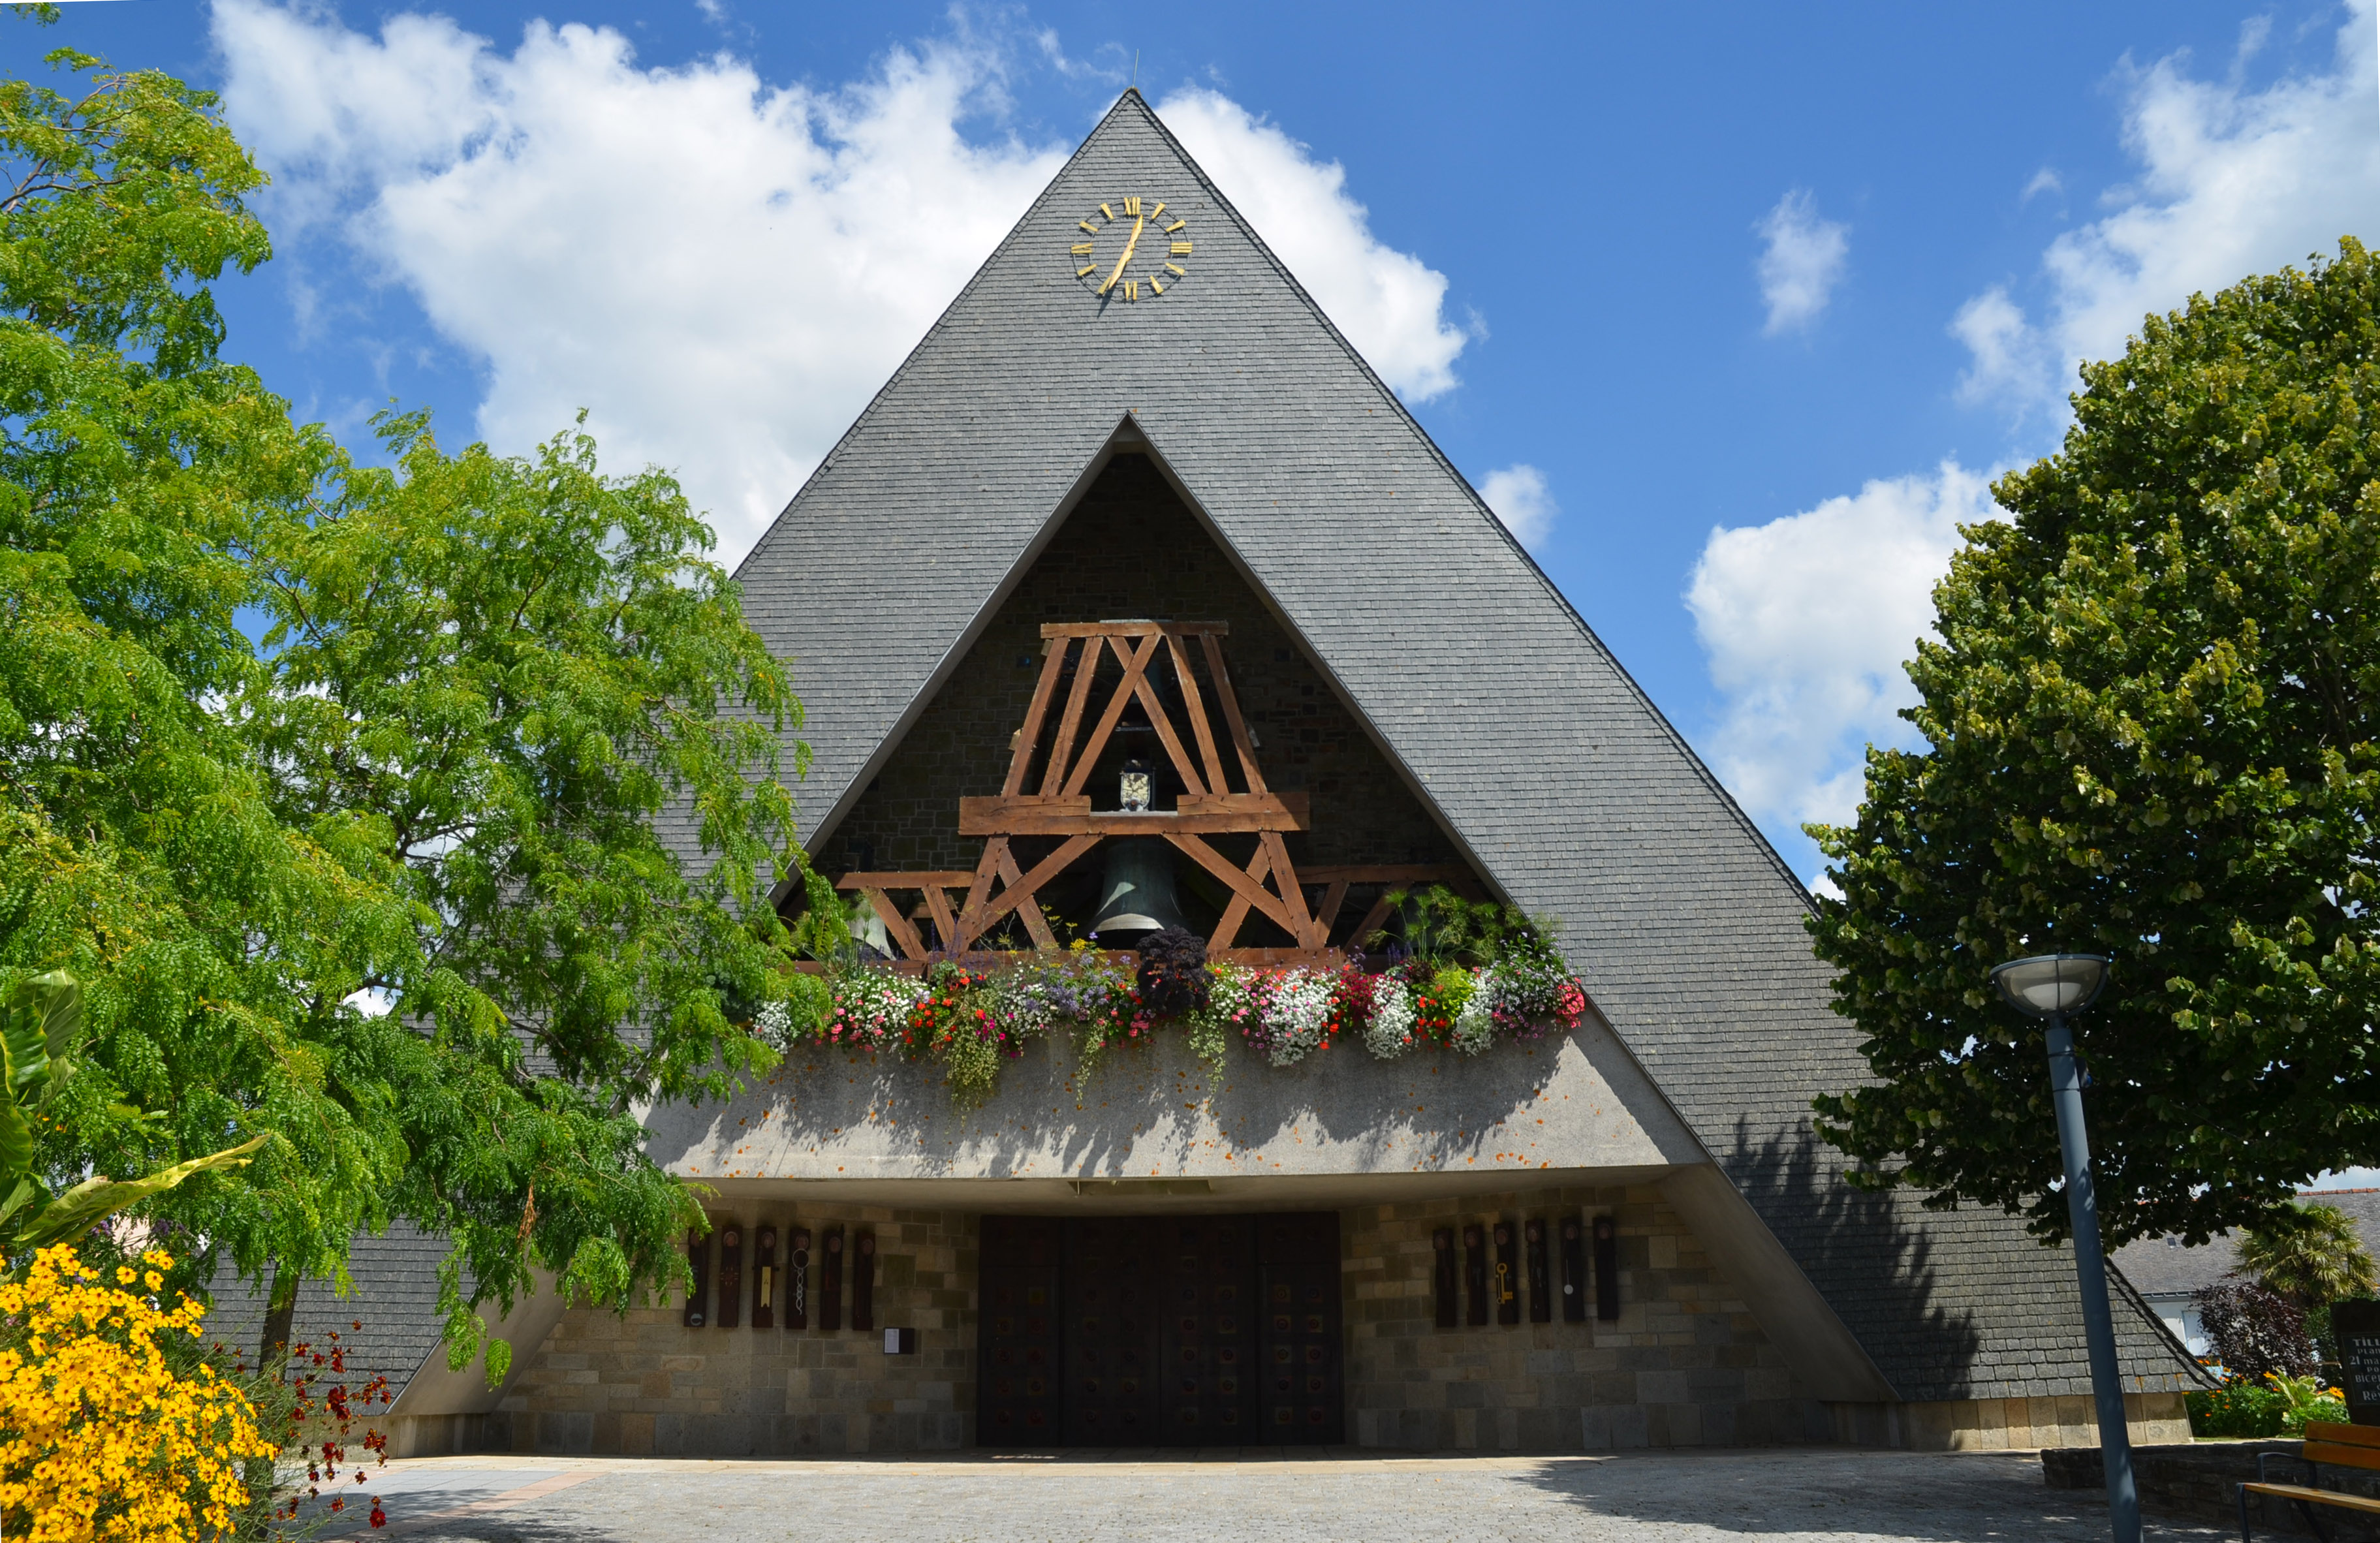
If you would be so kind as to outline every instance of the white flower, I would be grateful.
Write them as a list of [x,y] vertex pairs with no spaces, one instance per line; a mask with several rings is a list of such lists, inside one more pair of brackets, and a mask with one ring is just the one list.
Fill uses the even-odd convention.
[[1363,1036],[1366,1048],[1378,1059],[1395,1059],[1409,1051],[1415,1045],[1416,1008],[1410,990],[1402,976],[1393,974],[1380,977],[1373,997],[1371,1016]]
[[792,1016],[789,1004],[782,1001],[771,1001],[761,1005],[755,1016],[753,1026],[755,1035],[771,1048],[781,1052],[788,1051],[792,1045]]
[[1293,969],[1274,978],[1262,1005],[1268,1059],[1274,1066],[1287,1066],[1302,1060],[1323,1042],[1337,983],[1331,975],[1305,969]]

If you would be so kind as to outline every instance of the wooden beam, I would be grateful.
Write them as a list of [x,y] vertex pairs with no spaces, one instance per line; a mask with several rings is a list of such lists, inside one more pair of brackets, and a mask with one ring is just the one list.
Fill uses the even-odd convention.
[[[1316,915],[1318,929],[1326,939],[1334,927],[1342,905],[1349,883],[1344,878],[1329,881],[1322,903]],[[1308,870],[1307,878],[1314,878],[1313,870]]]
[[1307,910],[1302,886],[1280,832],[1268,831],[1260,834],[1260,843],[1270,853],[1273,880],[1293,922],[1290,930],[1302,947],[1315,950],[1323,946],[1328,940],[1316,937],[1312,919]]
[[967,894],[957,919],[959,924],[958,950],[964,952],[980,932],[975,918],[989,900],[990,883],[998,872],[1000,858],[1006,854],[1009,843],[1005,835],[994,835],[986,844],[976,869],[969,877]]
[[1013,796],[1020,793],[1037,746],[1041,728],[1072,641],[1066,639],[1057,639],[1054,647],[1045,646],[1045,660],[1024,724],[1013,748],[1012,762],[1002,789],[1002,796]]
[[[1016,907],[1038,950],[1055,950],[1059,946],[1036,899],[1029,896],[1018,903]],[[1000,861],[1000,877],[1011,889],[1023,887],[1023,879],[1011,849],[1003,844]]]
[[1053,796],[1062,785],[1069,769],[1086,703],[1105,645],[1097,638],[1087,640],[1077,658],[1075,678],[1071,687],[1062,721],[1046,762],[1040,790],[1043,796]]
[[1179,636],[1167,635],[1169,651],[1181,685],[1184,704],[1206,772],[1206,791],[1213,796],[1228,793],[1226,779],[1202,695],[1195,678],[1189,655]]
[[902,915],[882,888],[869,887],[862,892],[871,904],[877,914],[885,923],[892,939],[902,950],[905,957],[922,960],[928,953],[910,920]]
[[1220,643],[1214,636],[1205,636],[1201,639],[1217,691],[1249,792],[1264,793],[1267,787],[1255,758],[1254,749],[1224,663]]
[[1150,678],[1144,674],[1136,684],[1135,689],[1166,751],[1189,795],[1204,796],[1208,790],[1178,735]]
[[1304,792],[1280,793],[1184,795],[1176,802],[1178,815],[1237,813],[1276,815],[1291,822],[1275,828],[1310,830],[1310,796]]
[[1136,695],[1135,687],[1163,638],[1151,633],[1135,649],[1127,650],[1125,638],[1112,636],[1106,641],[1124,665],[1124,675],[1083,747],[1060,791],[1068,797],[1080,792],[1129,701]]
[[1361,949],[1367,946],[1366,941],[1376,931],[1384,926],[1392,909],[1385,893],[1377,901],[1348,938],[1348,947]]
[[1041,638],[1138,638],[1160,635],[1227,637],[1229,629],[1227,622],[1160,622],[1148,620],[1065,624],[1043,624],[1040,628]]
[[[1168,832],[1167,839],[1230,887],[1257,911],[1282,926],[1294,938],[1303,938],[1303,929],[1297,923],[1304,919],[1302,902],[1295,918],[1281,900],[1266,892],[1253,875],[1254,866],[1246,872],[1228,861],[1195,833]],[[1277,869],[1281,855],[1259,848],[1260,854],[1270,856]]]
[[[1209,957],[1216,957],[1232,949],[1239,927],[1244,923],[1250,907],[1250,902],[1235,889],[1208,943]],[[1248,870],[1249,877],[1260,882],[1269,869],[1269,854],[1260,844]]]
[[1036,891],[1097,844],[1099,838],[1092,835],[1077,835],[1068,840],[1017,883],[1009,885],[997,896],[989,900],[971,917],[963,916],[960,920],[970,940],[982,934],[994,921],[1023,902],[1032,900]]
[[834,882],[837,889],[856,890],[872,887],[894,890],[964,887],[971,882],[974,876],[970,870],[953,871],[882,872],[856,871],[844,874]]
[[1069,812],[1010,811],[995,815],[968,809],[963,800],[959,821],[960,835],[1147,835],[1240,833],[1293,831],[1305,828],[1305,820],[1289,811],[1263,810],[1184,813],[1155,811],[1135,813],[1121,811]]
[[[943,948],[954,951],[958,939],[955,919],[943,887],[935,883],[922,886],[924,897]],[[971,875],[962,875],[962,881],[971,880]]]

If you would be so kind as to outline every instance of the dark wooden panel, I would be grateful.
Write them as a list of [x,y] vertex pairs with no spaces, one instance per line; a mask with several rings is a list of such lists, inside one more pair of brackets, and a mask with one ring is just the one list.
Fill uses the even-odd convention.
[[1061,1223],[1054,1219],[986,1217],[980,1252],[978,1442],[984,1446],[1045,1448],[1061,1444],[1063,1376],[1060,1312]]
[[1471,1326],[1483,1326],[1488,1322],[1488,1283],[1487,1245],[1484,1229],[1476,1223],[1465,1225],[1463,1230],[1466,1297],[1466,1323]]
[[1610,1216],[1597,1216],[1593,1222],[1593,1253],[1597,1319],[1603,1321],[1615,1321],[1620,1318],[1621,1308],[1616,1223]]
[[773,1329],[777,1299],[782,1290],[776,1264],[777,1230],[772,1226],[765,1224],[754,1230],[754,1296],[751,1324],[757,1330]]
[[1060,1282],[1063,1304],[1064,1401],[1062,1440],[1072,1445],[1146,1446],[1160,1440],[1160,1380],[1159,1321],[1163,1274],[1160,1224],[1144,1218],[1074,1218],[1063,1226],[1064,1257]]
[[1589,1284],[1583,1224],[1578,1216],[1563,1215],[1560,1222],[1562,1279],[1562,1318],[1565,1322],[1585,1322],[1586,1318],[1586,1296]]
[[720,1229],[720,1253],[718,1269],[715,1325],[722,1328],[734,1328],[739,1325],[742,1285],[743,1233],[739,1226],[732,1224]]
[[690,1229],[687,1237],[687,1256],[692,1276],[683,1314],[683,1325],[687,1328],[702,1328],[708,1323],[709,1264],[709,1238],[699,1229]]
[[1259,1426],[1266,1444],[1338,1444],[1343,1440],[1344,1414],[1342,1328],[1338,1231],[1336,1213],[1263,1215],[1257,1218],[1258,1285],[1261,1301],[1257,1352],[1265,1379],[1259,1390]]
[[1183,1217],[1156,1223],[1166,1274],[1160,1326],[1160,1428],[1162,1443],[1172,1445],[1235,1445],[1248,1443],[1257,1426],[1258,1340],[1254,1218]]
[[808,1229],[793,1228],[787,1233],[786,1328],[790,1330],[806,1330],[808,1326],[808,1272],[811,1235]]
[[1532,1323],[1551,1322],[1552,1298],[1546,1223],[1540,1219],[1531,1219],[1524,1223],[1524,1257],[1527,1281],[1528,1316]]
[[876,1238],[872,1232],[857,1232],[855,1236],[852,1256],[852,1326],[855,1330],[872,1330],[875,1327],[872,1307],[876,1266]]
[[1434,1255],[1433,1285],[1436,1328],[1453,1328],[1458,1325],[1458,1277],[1453,1228],[1439,1228],[1434,1231],[1432,1239]]
[[819,1299],[818,1328],[823,1331],[836,1331],[841,1329],[844,1243],[844,1229],[838,1223],[823,1228],[820,1254],[820,1275]]

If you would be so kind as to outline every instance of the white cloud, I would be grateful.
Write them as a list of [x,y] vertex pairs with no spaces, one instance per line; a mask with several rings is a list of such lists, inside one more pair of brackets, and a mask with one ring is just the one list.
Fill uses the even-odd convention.
[[1848,820],[1864,790],[1859,752],[1868,742],[1902,742],[1913,732],[1894,714],[1916,699],[1901,666],[1934,623],[1931,591],[1960,541],[1956,526],[1999,517],[1987,492],[1988,476],[1946,460],[1934,475],[1870,481],[1860,492],[1756,527],[1713,529],[1694,569],[1686,600],[1724,705],[1712,747],[1719,777],[1755,817],[1787,822]]
[[2035,196],[2046,193],[2061,194],[2064,190],[2063,180],[2054,169],[2045,166],[2037,171],[2020,194],[2020,203],[2027,203]]
[[[442,18],[396,15],[372,38],[347,30],[326,13],[221,0],[213,11],[230,120],[275,176],[276,220],[338,220],[348,241],[414,294],[438,333],[485,359],[487,385],[476,430],[499,447],[517,450],[565,425],[583,405],[613,466],[669,466],[720,529],[723,556],[739,556],[1063,160],[1063,150],[1007,140],[971,146],[957,124],[997,89],[997,59],[961,43],[891,53],[876,76],[837,91],[764,87],[747,64],[723,54],[677,69],[641,69],[618,32],[532,23],[508,56]],[[931,201],[930,239],[915,212]]]
[[1532,465],[1519,464],[1490,471],[1478,489],[1483,499],[1514,538],[1534,552],[1549,533],[1560,511],[1542,472]]
[[1471,335],[1442,314],[1448,279],[1413,256],[1386,246],[1369,231],[1367,210],[1346,192],[1343,166],[1321,161],[1277,127],[1214,91],[1195,86],[1172,93],[1157,108],[1167,126],[1387,383],[1409,401],[1427,401],[1458,384],[1451,366]]
[[[953,38],[891,51],[869,78],[833,88],[766,86],[746,62],[725,52],[674,69],[639,67],[628,40],[612,30],[530,23],[510,54],[442,17],[400,12],[371,35],[345,28],[330,11],[250,0],[215,0],[213,34],[225,60],[227,115],[274,177],[266,210],[294,262],[302,319],[318,331],[343,324],[327,297],[308,311],[304,239],[327,234],[416,298],[436,332],[483,363],[486,387],[472,431],[504,450],[523,450],[586,408],[612,467],[667,466],[720,530],[722,557],[737,559],[1062,163],[1066,147],[963,134],[967,120],[999,117],[1009,51],[957,21]],[[1465,335],[1440,317],[1445,278],[1373,238],[1342,174],[1220,95],[1194,91],[1168,103],[1169,118],[1392,386],[1417,399],[1447,390]],[[1070,61],[1048,33],[1023,37],[1023,54],[1064,75],[1099,74],[1112,48]]]
[[1825,308],[1842,275],[1848,253],[1848,225],[1818,217],[1813,195],[1806,189],[1790,190],[1755,227],[1767,244],[1755,266],[1767,313],[1765,331],[1772,335],[1810,324]]
[[2107,215],[2057,238],[2045,252],[2045,321],[2029,324],[2005,293],[1980,295],[1961,311],[1952,332],[1975,351],[1976,363],[1962,388],[1969,398],[1996,398],[2021,415],[2038,408],[2058,418],[2077,361],[2119,356],[2147,313],[2177,310],[2195,292],[2211,294],[2250,275],[2334,251],[2340,235],[2380,236],[2380,113],[2376,115],[2373,0],[2357,0],[2326,73],[2288,76],[2257,91],[2245,89],[2238,66],[2264,43],[2266,29],[2251,22],[2242,28],[2239,59],[2222,81],[2193,79],[2180,55],[2125,71],[2124,142],[2141,168],[2134,184],[2106,196]]

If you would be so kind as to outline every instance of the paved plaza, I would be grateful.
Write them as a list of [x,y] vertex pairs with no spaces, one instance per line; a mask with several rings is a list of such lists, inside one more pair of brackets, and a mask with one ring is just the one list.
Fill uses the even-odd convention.
[[[746,1543],[830,1537],[840,1543],[1109,1539],[1270,1543],[1481,1540],[1720,1539],[2025,1540],[2029,1543],[2096,1543],[2107,1537],[2106,1512],[2095,1497],[2046,1488],[2037,1454],[2027,1452],[1925,1454],[1815,1448],[1654,1452],[1589,1457],[1382,1456],[1342,1450],[1290,1458],[1230,1449],[1202,1453],[1070,1452],[1061,1457],[953,1457],[795,1462],[455,1457],[393,1463],[351,1494],[382,1496],[391,1525],[370,1537],[540,1543],[658,1543],[694,1538]],[[2151,1522],[2152,1539],[2217,1539],[2225,1529]]]

